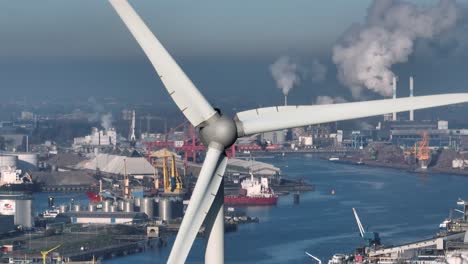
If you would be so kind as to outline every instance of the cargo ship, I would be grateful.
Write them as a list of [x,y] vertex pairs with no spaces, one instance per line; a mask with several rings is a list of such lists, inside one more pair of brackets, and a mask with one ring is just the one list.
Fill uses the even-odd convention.
[[225,195],[224,199],[224,203],[228,205],[241,205],[245,206],[254,205],[268,206],[277,204],[278,196],[274,192],[268,185],[268,179],[263,177],[259,180],[253,176],[254,175],[250,173],[251,177],[246,179],[241,182],[241,187],[240,191],[238,195]]
[[15,168],[17,167],[6,166],[2,166],[0,169],[0,192],[24,192],[31,193],[39,189],[37,184],[33,183],[31,176],[27,173],[23,173],[22,170]]

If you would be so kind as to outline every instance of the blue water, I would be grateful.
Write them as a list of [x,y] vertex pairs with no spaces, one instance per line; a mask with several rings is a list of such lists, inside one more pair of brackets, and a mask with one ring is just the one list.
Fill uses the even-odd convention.
[[[247,208],[248,215],[260,217],[260,223],[240,226],[237,232],[225,234],[225,255],[226,263],[311,263],[304,253],[306,251],[313,253],[325,261],[335,253],[350,253],[363,242],[359,236],[357,226],[351,208],[356,207],[364,226],[370,230],[379,232],[383,243],[388,244],[397,244],[430,237],[437,231],[439,223],[447,217],[450,209],[456,207],[456,201],[459,197],[468,199],[468,177],[438,174],[423,175],[390,169],[332,163],[309,156],[297,155],[264,160],[281,168],[284,175],[291,177],[304,178],[316,185],[316,191],[302,194],[299,205],[293,205],[292,196],[283,196],[276,207],[255,207]],[[104,261],[109,264],[134,263],[165,263],[171,247],[155,249],[140,254]],[[201,239],[196,241],[189,257],[188,263],[204,263],[204,243]],[[332,187],[337,191],[335,197],[329,194]]]

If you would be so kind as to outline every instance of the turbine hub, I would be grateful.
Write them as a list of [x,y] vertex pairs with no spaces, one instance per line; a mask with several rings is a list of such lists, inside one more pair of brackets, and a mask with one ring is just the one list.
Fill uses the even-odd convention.
[[223,146],[224,150],[234,144],[237,139],[237,128],[236,124],[233,120],[228,117],[221,115],[216,115],[212,119],[208,120],[207,125],[201,128],[200,129],[200,136],[202,141],[205,146],[208,146],[211,142],[215,142]]

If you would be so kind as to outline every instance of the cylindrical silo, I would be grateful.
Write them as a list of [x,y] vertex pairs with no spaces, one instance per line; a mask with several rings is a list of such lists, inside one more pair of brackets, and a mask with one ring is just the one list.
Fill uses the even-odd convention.
[[183,200],[177,199],[172,201],[171,206],[172,215],[171,216],[173,219],[183,217]]
[[134,197],[134,201],[135,207],[138,207],[138,209],[141,205],[142,198],[137,198],[139,197],[135,198]]
[[108,212],[110,211],[111,201],[109,200],[105,200],[103,204],[103,210],[104,212]]
[[151,198],[143,198],[141,202],[140,211],[141,212],[145,213],[148,217],[149,219],[153,218],[154,214],[154,200]]
[[118,202],[118,210],[120,211],[124,211],[125,207],[125,201],[121,200],[119,201]]
[[172,208],[171,201],[168,199],[167,199],[160,198],[158,208],[159,214],[159,218],[164,221],[167,221],[172,219]]
[[38,157],[37,153],[19,153],[17,154],[16,154],[18,158],[18,168],[24,171],[36,171],[38,166]]
[[109,212],[116,212],[116,206],[115,205],[111,205],[109,208]]
[[18,157],[13,155],[0,155],[0,167],[16,167],[17,165]]
[[88,207],[88,211],[91,212],[95,212],[96,210],[96,205],[92,204],[89,204]]
[[60,213],[64,213],[68,211],[69,208],[68,205],[63,205],[63,204],[59,206],[59,209]]
[[124,211],[127,212],[134,212],[134,204],[132,200],[129,200],[125,201],[124,207]]
[[73,211],[78,212],[82,211],[81,210],[81,205],[77,204],[76,203],[73,207]]

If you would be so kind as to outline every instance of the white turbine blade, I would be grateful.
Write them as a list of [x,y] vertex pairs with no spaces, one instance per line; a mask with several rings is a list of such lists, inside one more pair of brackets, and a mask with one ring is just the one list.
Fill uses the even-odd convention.
[[196,127],[213,116],[216,112],[183,71],[139,16],[126,0],[110,0],[110,2],[141,47],[152,64],[165,87],[174,101],[192,125]]
[[173,246],[167,263],[174,264],[184,263],[189,253],[197,234],[207,215],[216,195],[223,178],[224,172],[227,165],[227,159],[221,150],[215,148],[209,147],[201,170],[194,189],[187,209],[180,227],[175,241]]
[[468,93],[462,93],[458,94],[447,94],[391,99],[336,104],[324,105],[296,106],[284,106],[261,108],[241,112],[237,113],[238,132],[239,136],[244,136],[259,133],[303,126],[322,123],[353,119],[374,116],[389,113],[406,111],[434,107],[460,103],[468,102]]

